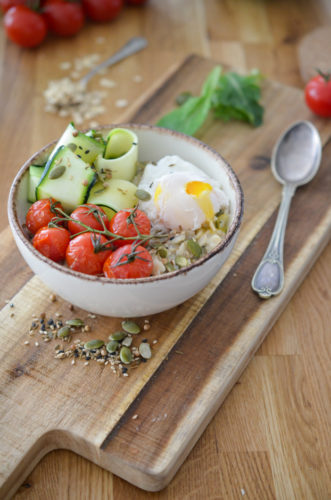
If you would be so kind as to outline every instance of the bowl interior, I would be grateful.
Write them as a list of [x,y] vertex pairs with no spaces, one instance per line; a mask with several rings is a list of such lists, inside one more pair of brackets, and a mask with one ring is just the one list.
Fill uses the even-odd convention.
[[[123,124],[119,126],[129,128],[137,134],[139,141],[139,160],[143,162],[151,161],[156,162],[165,155],[177,155],[192,163],[220,183],[230,203],[230,223],[226,238],[210,254],[217,253],[232,237],[239,227],[243,209],[243,196],[239,181],[231,168],[219,154],[211,148],[197,139],[166,129],[146,125]],[[24,227],[25,216],[30,204],[27,200],[28,186],[28,169],[31,164],[43,162],[55,145],[56,141],[38,152],[25,163],[17,175],[12,186],[9,199],[9,215],[12,225],[21,237],[29,237]],[[111,128],[117,127],[120,125],[109,125],[99,129],[105,136]],[[30,248],[37,256],[41,257],[31,244]]]

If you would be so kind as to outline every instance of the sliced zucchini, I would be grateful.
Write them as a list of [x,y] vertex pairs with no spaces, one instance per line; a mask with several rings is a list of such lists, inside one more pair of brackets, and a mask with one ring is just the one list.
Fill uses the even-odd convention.
[[29,168],[29,172],[28,193],[28,201],[32,203],[36,202],[36,188],[39,183],[39,182],[44,170],[44,166],[35,165],[31,165]]
[[112,179],[106,183],[98,182],[92,187],[88,199],[88,203],[92,203],[101,206],[104,210],[106,206],[111,211],[106,211],[108,217],[111,218],[117,211],[128,208],[132,208],[137,204],[138,200],[135,195],[137,188],[134,184],[126,180],[120,179]]
[[44,172],[36,189],[36,195],[37,199],[52,197],[61,203],[65,211],[70,212],[74,210],[77,206],[86,202],[89,192],[97,177],[95,170],[89,165],[81,159],[67,146],[60,146],[55,155],[48,160]]
[[138,137],[131,131],[126,129],[116,128],[111,131],[108,136],[106,148],[104,156],[100,155],[95,159],[95,164],[99,177],[103,180],[108,181],[108,179],[119,179],[132,180],[136,173],[136,168],[138,157]]
[[98,155],[103,154],[105,149],[105,146],[103,142],[96,139],[81,132],[77,131],[72,123],[70,123],[59,140],[55,148],[56,151],[60,146],[67,146],[80,158],[87,163],[92,164]]

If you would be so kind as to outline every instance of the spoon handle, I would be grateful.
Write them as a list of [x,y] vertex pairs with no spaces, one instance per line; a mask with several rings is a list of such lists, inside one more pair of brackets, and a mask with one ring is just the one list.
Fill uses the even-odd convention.
[[110,57],[106,60],[95,67],[80,80],[81,84],[86,85],[91,78],[100,71],[100,70],[115,64],[120,61],[129,56],[141,50],[147,46],[147,42],[146,38],[142,37],[132,37],[129,41]]
[[257,292],[261,298],[269,298],[273,295],[279,294],[283,288],[284,282],[283,256],[284,240],[286,227],[291,201],[295,191],[295,186],[291,184],[285,184],[283,190],[282,195],[282,199],[274,229],[267,249],[252,279],[252,289]]

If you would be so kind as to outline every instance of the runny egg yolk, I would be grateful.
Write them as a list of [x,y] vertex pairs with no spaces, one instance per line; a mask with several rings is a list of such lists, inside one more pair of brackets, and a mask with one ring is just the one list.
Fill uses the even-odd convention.
[[198,181],[192,181],[187,183],[185,189],[187,194],[194,197],[205,216],[207,221],[211,220],[214,215],[214,208],[209,194],[212,190],[212,186],[206,182]]

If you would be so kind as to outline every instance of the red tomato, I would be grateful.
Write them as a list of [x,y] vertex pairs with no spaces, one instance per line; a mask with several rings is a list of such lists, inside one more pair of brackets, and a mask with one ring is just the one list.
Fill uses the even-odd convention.
[[124,279],[132,279],[146,277],[152,275],[153,263],[151,255],[143,246],[133,244],[129,244],[121,247],[114,251],[107,259],[104,264],[103,269],[105,276],[109,278]]
[[3,13],[7,12],[11,7],[19,5],[25,5],[26,1],[27,0],[0,0],[0,8]]
[[46,1],[43,7],[43,16],[50,31],[60,36],[72,36],[79,32],[84,23],[84,18],[85,18],[83,9],[80,3],[72,2],[67,2],[63,0],[46,0]]
[[54,217],[59,216],[61,217],[61,214],[56,214],[56,208],[63,210],[62,205],[58,202],[53,199],[43,199],[33,203],[29,209],[26,216],[26,225],[29,231],[34,235],[39,229],[48,225]]
[[[109,224],[109,230],[116,235],[124,237],[136,237],[138,233],[137,232],[133,223],[133,220],[141,235],[146,235],[150,234],[151,224],[149,219],[145,213],[138,209],[132,210],[122,210],[116,213],[110,221]],[[132,241],[129,240],[114,240],[114,245],[118,247],[121,246],[126,245]]]
[[32,242],[34,247],[41,253],[45,256],[56,262],[64,261],[65,257],[66,251],[70,240],[70,233],[66,229],[53,227],[54,228],[45,227],[41,227],[37,232],[33,238]]
[[[93,204],[86,204],[76,208],[71,214],[71,218],[81,222],[88,226],[92,229],[99,230],[103,230],[103,226],[100,221],[100,217],[104,221],[106,228],[108,225],[108,219],[103,209]],[[84,231],[84,227],[77,222],[69,221],[68,226],[69,231],[74,234]]]
[[123,0],[82,0],[83,7],[87,16],[91,19],[95,21],[101,22],[110,21],[116,18],[119,14],[123,6]]
[[91,232],[87,232],[77,236],[70,241],[66,253],[66,261],[69,267],[74,270],[80,272],[91,275],[95,275],[102,274],[103,266],[104,262],[111,253],[111,250],[106,250],[103,245],[108,241],[103,235],[99,235]]
[[129,5],[142,5],[148,2],[146,1],[148,0],[126,0],[126,3]]
[[312,111],[318,115],[325,117],[331,117],[331,74],[325,74],[321,73],[309,81],[305,88],[305,99],[308,106]]
[[7,36],[11,40],[15,43],[21,46],[30,48],[39,45],[45,38],[47,31],[46,23],[42,16],[23,5],[19,5],[10,8],[6,13],[4,17],[4,24]]

